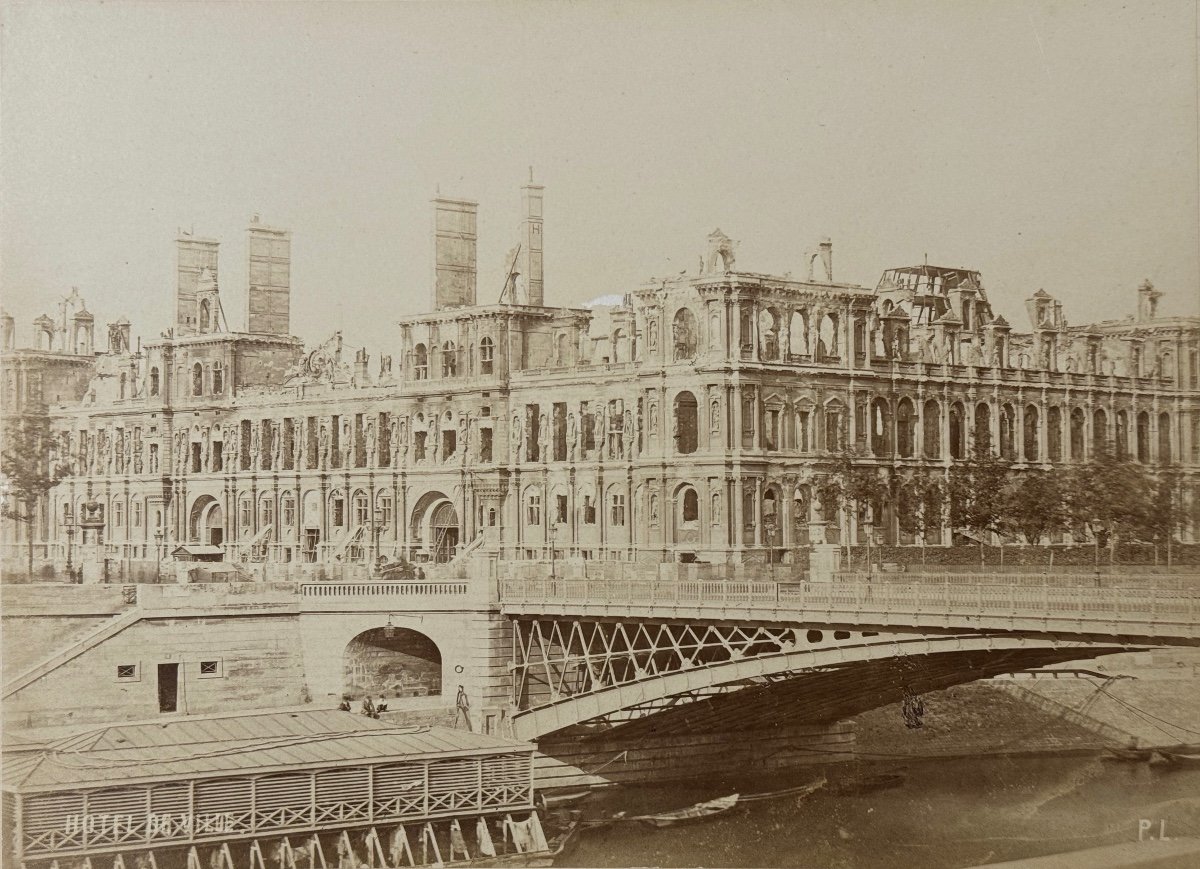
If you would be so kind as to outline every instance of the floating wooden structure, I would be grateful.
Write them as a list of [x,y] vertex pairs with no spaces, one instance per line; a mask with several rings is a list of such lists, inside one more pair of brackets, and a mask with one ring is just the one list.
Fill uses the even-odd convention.
[[186,869],[362,869],[455,862],[486,855],[492,837],[519,853],[547,848],[534,808],[532,745],[440,727],[404,728],[340,711],[179,720],[163,724],[114,726],[68,738],[4,764],[5,836],[13,843],[13,861],[32,869],[155,869],[168,851],[187,850]]

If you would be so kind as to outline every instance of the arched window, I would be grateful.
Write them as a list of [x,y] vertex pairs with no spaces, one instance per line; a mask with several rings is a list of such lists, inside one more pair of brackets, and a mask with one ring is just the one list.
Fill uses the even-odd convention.
[[758,324],[759,332],[760,358],[765,361],[778,361],[780,349],[779,334],[779,313],[773,308],[767,308],[760,311]]
[[253,504],[248,494],[243,494],[239,500],[239,524],[244,534],[253,527]]
[[1015,411],[1012,405],[1006,404],[1001,407],[1000,418],[1000,456],[1005,459],[1011,460],[1015,459]]
[[1085,435],[1086,415],[1082,408],[1076,407],[1071,411],[1070,420],[1070,457],[1072,461],[1081,462],[1085,460]]
[[415,380],[423,380],[428,379],[428,351],[424,343],[417,343],[413,350],[413,376]]
[[385,529],[391,526],[393,515],[393,496],[390,490],[381,490],[377,493],[376,500],[376,514],[375,518],[378,525]]
[[1048,460],[1056,462],[1063,461],[1062,412],[1058,406],[1053,406],[1048,409],[1047,424]]
[[280,498],[281,527],[293,528],[296,523],[295,500],[293,496],[290,492],[285,492]]
[[1171,437],[1171,419],[1168,413],[1164,412],[1159,414],[1158,421],[1158,462],[1161,464],[1169,464],[1172,460]]
[[789,335],[790,355],[795,356],[809,355],[810,351],[809,345],[808,322],[807,312],[802,309],[792,312],[789,325]]
[[691,392],[683,391],[676,396],[674,404],[674,418],[673,431],[677,452],[684,454],[690,454],[697,450],[698,408],[696,398]]
[[1097,458],[1102,455],[1108,453],[1108,442],[1109,438],[1108,433],[1107,415],[1104,410],[1097,408],[1093,414],[1093,458]]
[[941,457],[941,424],[940,405],[935,399],[927,399],[923,406],[923,453],[926,458],[937,459]]
[[976,453],[981,455],[992,449],[991,422],[991,413],[990,406],[985,403],[978,403],[975,412],[975,422],[973,434],[973,449]]
[[897,428],[896,435],[898,456],[908,458],[913,456],[914,448],[913,441],[916,421],[911,401],[907,398],[902,398],[897,407]]
[[219,360],[213,362],[212,373],[212,393],[220,395],[223,391],[223,363]]
[[274,511],[273,500],[269,494],[265,493],[260,497],[259,506],[259,527],[260,531],[266,527],[274,524]]
[[357,526],[364,526],[368,524],[370,516],[369,513],[369,504],[367,495],[363,490],[359,490],[354,493],[353,500],[353,524]]
[[201,396],[203,393],[203,369],[201,363],[198,362],[193,365],[192,372],[192,396]]
[[150,396],[158,396],[160,389],[160,376],[158,367],[157,366],[150,368]]
[[443,378],[447,378],[456,376],[457,370],[457,350],[454,341],[447,341],[443,343],[442,352],[442,360],[441,373]]
[[1129,445],[1128,414],[1126,410],[1122,409],[1116,413],[1115,428],[1115,451],[1118,458],[1126,458],[1129,453]]
[[698,346],[697,321],[692,311],[685,307],[679,309],[674,315],[672,327],[673,339],[673,358],[677,361],[693,359],[696,355]]
[[838,319],[836,314],[826,314],[821,318],[818,337],[817,356],[818,360],[835,359],[839,358],[838,333]]
[[881,398],[876,398],[870,405],[870,435],[872,452],[877,456],[884,456],[892,454],[892,416],[887,401]]
[[490,337],[483,337],[480,342],[479,346],[480,374],[489,375],[493,373],[494,343]]
[[951,406],[949,422],[950,452],[952,459],[963,459],[965,455],[964,433],[965,435],[964,417],[965,409],[959,401]]
[[682,491],[681,519],[685,523],[697,522],[699,518],[698,497],[696,490],[689,486]]
[[344,495],[339,491],[334,491],[329,495],[330,515],[330,525],[339,529],[345,526],[346,521],[345,512],[345,502]]
[[1026,461],[1033,462],[1039,460],[1039,412],[1037,407],[1029,404],[1025,409],[1023,423],[1023,435],[1024,457]]
[[627,343],[627,339],[624,330],[619,328],[613,331],[611,342],[612,346],[611,353],[611,363],[617,363],[627,361],[628,352]]
[[1137,415],[1136,432],[1136,454],[1138,463],[1148,464],[1150,460],[1150,417],[1148,412],[1142,411]]

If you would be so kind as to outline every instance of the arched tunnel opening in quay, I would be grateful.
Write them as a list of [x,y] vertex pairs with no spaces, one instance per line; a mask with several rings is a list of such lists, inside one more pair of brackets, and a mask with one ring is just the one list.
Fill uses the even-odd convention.
[[407,697],[440,695],[442,691],[442,655],[436,644],[427,636],[417,631],[388,625],[371,629],[359,634],[347,644],[343,657],[343,692],[346,697],[357,700],[366,697]]

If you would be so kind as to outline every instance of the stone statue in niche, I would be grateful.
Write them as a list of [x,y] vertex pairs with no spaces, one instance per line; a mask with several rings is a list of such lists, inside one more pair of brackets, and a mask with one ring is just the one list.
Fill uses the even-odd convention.
[[272,423],[271,436],[272,450],[271,467],[277,471],[282,470],[282,447],[281,424],[277,422]]
[[438,420],[436,414],[431,414],[428,421],[427,438],[427,451],[428,461],[433,464],[437,464],[439,460],[440,446],[438,435]]
[[377,446],[375,425],[373,421],[368,420],[365,429],[366,459],[366,465],[371,468],[376,464],[377,454]]
[[144,458],[143,454],[145,448],[142,442],[139,434],[135,440],[133,447],[133,456],[134,466],[133,473],[138,474],[143,473],[144,465]]
[[512,454],[512,459],[513,463],[519,462],[522,457],[523,436],[521,416],[517,415],[513,415],[510,427],[510,447]]
[[205,426],[202,430],[201,444],[202,470],[207,473],[211,467],[211,436],[209,427]]
[[320,428],[319,438],[320,466],[322,470],[327,469],[329,465],[331,449],[330,436],[328,426],[323,423]]
[[460,464],[465,464],[466,458],[468,454],[468,450],[470,426],[470,419],[464,414],[459,417],[458,426],[458,431],[456,445],[456,451],[459,457]]
[[648,430],[650,435],[657,435],[658,431],[658,408],[657,403],[651,402],[649,406],[649,421]]
[[341,441],[339,445],[342,453],[342,468],[349,468],[352,462],[354,443],[353,430],[349,420],[345,419],[342,423],[341,432]]
[[713,400],[710,406],[710,431],[719,433],[721,424],[721,415],[720,404],[718,400]]
[[576,416],[573,412],[569,412],[567,416],[567,440],[568,460],[575,461],[577,457],[578,435]]
[[393,426],[393,433],[395,449],[396,465],[398,466],[406,462],[409,448],[408,435],[408,419],[402,416]]
[[635,432],[633,422],[632,413],[627,409],[624,416],[622,433],[623,447],[623,452],[624,458],[629,459],[634,458],[634,444]]
[[603,402],[599,402],[597,408],[594,421],[594,439],[598,455],[602,457],[605,451],[606,432],[605,415],[605,408]]
[[539,460],[543,462],[547,462],[551,460],[550,447],[550,427],[548,424],[547,416],[544,412],[539,418],[538,444],[539,456]]
[[262,448],[260,426],[256,425],[252,425],[251,442],[250,446],[251,470],[259,470],[261,465],[260,461]]
[[303,468],[303,461],[306,442],[307,429],[305,419],[302,417],[297,419],[293,429],[293,468],[299,470]]
[[228,470],[236,472],[239,468],[238,464],[240,440],[237,426],[232,425],[225,427],[224,434],[225,459]]

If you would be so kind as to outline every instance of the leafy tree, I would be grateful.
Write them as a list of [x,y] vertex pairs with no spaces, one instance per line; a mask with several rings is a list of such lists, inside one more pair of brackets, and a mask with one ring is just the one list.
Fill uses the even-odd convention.
[[[833,468],[816,487],[816,493],[827,521],[840,512],[850,513],[851,508],[857,508],[861,512],[874,509],[874,505],[881,504],[889,498],[891,493],[890,470],[878,466],[859,463],[857,454],[852,451],[845,451],[836,456]],[[848,559],[850,542],[848,536],[845,541]]]
[[943,521],[943,513],[947,497],[946,487],[940,476],[933,474],[913,473],[897,487],[897,516],[900,529],[905,532],[916,535],[923,546],[930,533],[941,529]]
[[1020,532],[1029,544],[1038,544],[1044,536],[1068,527],[1070,523],[1064,475],[1060,470],[1025,470],[1016,475],[1004,491],[1002,525]]
[[0,481],[3,485],[3,502],[0,506],[0,515],[7,519],[26,525],[29,576],[33,575],[33,551],[34,525],[39,516],[39,506],[47,493],[66,475],[66,469],[53,463],[55,443],[50,431],[49,417],[41,414],[27,414],[10,417],[5,423],[3,447],[0,452]]
[[1154,516],[1157,483],[1144,467],[1106,451],[1097,455],[1089,462],[1072,470],[1067,477],[1065,497],[1068,514],[1075,524],[1088,528],[1101,545],[1107,545],[1113,535],[1121,535],[1136,539],[1145,539],[1159,523]]
[[1006,493],[1011,477],[1011,463],[992,452],[988,438],[984,437],[975,443],[968,459],[951,466],[947,484],[947,494],[953,526],[973,532],[981,538],[988,533],[1004,533],[1006,529],[1005,519],[1008,512]]

